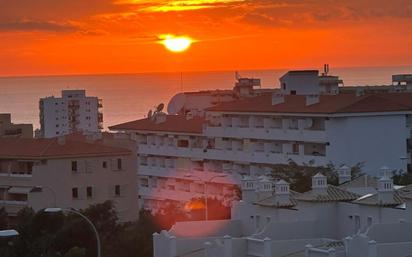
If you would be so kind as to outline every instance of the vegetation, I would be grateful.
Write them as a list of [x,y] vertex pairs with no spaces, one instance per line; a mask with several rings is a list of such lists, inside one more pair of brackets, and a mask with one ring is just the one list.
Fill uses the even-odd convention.
[[[4,209],[0,209],[0,229],[14,228],[21,234],[17,237],[12,239],[0,239],[0,257],[96,257],[96,240],[93,232],[88,224],[79,216],[72,214],[35,212],[28,207],[19,212],[11,225]],[[102,244],[102,256],[107,257],[149,257],[153,256],[152,236],[154,232],[159,232],[163,229],[169,230],[176,221],[191,220],[204,220],[204,209],[184,210],[171,202],[159,213],[153,215],[148,211],[141,211],[137,222],[119,223],[112,201],[108,201],[101,204],[93,205],[81,212],[91,220],[98,230]],[[230,218],[230,208],[225,206],[216,199],[210,198],[208,202],[209,208],[209,219],[215,219]],[[203,203],[201,198],[192,200]]]

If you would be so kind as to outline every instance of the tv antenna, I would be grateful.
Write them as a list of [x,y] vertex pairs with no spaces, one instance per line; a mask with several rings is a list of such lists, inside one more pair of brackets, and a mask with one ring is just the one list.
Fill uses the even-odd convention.
[[329,64],[324,64],[324,71],[323,75],[326,76],[329,74]]

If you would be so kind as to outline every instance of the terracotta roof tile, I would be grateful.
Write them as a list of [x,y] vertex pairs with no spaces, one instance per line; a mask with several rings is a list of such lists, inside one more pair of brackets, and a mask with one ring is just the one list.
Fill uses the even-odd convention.
[[353,203],[364,205],[368,205],[386,207],[391,207],[399,205],[403,203],[402,197],[401,196],[398,192],[394,191],[393,196],[393,197],[390,201],[384,202],[379,199],[379,197],[378,193],[366,197],[362,197],[359,199],[354,201]]
[[315,202],[323,202],[344,201],[351,201],[355,200],[360,197],[360,195],[344,190],[338,187],[329,184],[325,193],[319,193],[313,190],[308,191],[304,193],[297,195],[296,198],[297,200]]
[[378,179],[372,176],[365,174],[355,178],[352,180],[339,185],[339,188],[345,189],[346,190],[350,188],[354,188],[369,187],[377,189],[378,185]]
[[267,207],[282,208],[289,208],[293,207],[297,205],[297,201],[295,199],[296,195],[300,194],[299,193],[292,191],[290,193],[289,201],[284,201],[286,202],[279,201],[279,199],[274,195],[271,196],[260,200],[253,203],[256,205]]
[[77,156],[99,156],[122,155],[131,153],[129,150],[121,148],[106,146],[99,143],[90,143],[77,140],[71,140],[65,139],[64,143],[57,138],[45,139],[34,139],[12,138],[0,138],[0,158],[16,158],[39,159],[66,158]]
[[199,117],[195,117],[191,119],[186,119],[186,117],[182,115],[166,115],[166,122],[157,123],[147,118],[142,119],[121,124],[109,127],[110,130],[119,131],[124,130],[147,131],[172,132],[179,133],[183,133],[202,134],[203,128],[204,118]]
[[361,96],[357,96],[354,94],[321,95],[318,103],[306,106],[306,97],[302,95],[284,95],[284,103],[272,105],[272,94],[266,93],[260,96],[223,103],[207,109],[209,111],[244,112],[291,113],[324,114],[347,113],[376,112],[412,111],[412,93],[388,93],[368,94]]

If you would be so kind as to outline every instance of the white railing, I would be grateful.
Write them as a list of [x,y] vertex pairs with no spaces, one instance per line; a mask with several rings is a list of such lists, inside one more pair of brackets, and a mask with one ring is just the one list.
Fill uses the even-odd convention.
[[168,156],[216,160],[239,162],[268,163],[266,164],[288,164],[291,160],[299,164],[307,163],[313,160],[316,165],[322,166],[327,164],[327,160],[325,156],[305,155],[301,153],[299,154],[275,153],[269,151],[259,152],[253,152],[239,151],[215,149],[185,148],[180,147],[158,146],[139,146],[139,154]]
[[219,137],[238,138],[242,139],[247,138],[253,139],[274,140],[304,141],[307,142],[326,142],[327,138],[325,130],[292,129],[272,128],[253,128],[231,127],[205,127],[204,132],[205,136],[212,137]]

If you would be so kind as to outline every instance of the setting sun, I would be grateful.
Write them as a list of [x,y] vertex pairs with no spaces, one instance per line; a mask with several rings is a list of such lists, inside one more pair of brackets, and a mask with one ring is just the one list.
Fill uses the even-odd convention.
[[161,37],[162,41],[161,42],[169,51],[176,52],[181,52],[185,51],[190,47],[193,42],[191,38],[184,36],[164,35],[162,36]]

